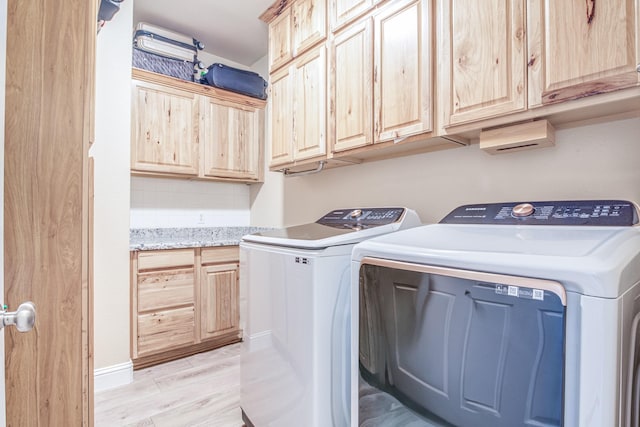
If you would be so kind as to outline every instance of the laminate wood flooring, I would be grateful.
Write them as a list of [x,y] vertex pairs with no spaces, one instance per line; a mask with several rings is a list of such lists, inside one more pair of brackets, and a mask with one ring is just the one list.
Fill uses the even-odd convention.
[[134,372],[134,381],[128,385],[95,393],[95,427],[137,426],[168,427],[238,427],[243,425],[239,404],[240,376],[240,343],[140,370]]

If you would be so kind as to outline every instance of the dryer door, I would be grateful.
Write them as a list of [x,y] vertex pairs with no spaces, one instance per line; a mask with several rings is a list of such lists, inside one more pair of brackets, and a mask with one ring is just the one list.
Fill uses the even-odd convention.
[[530,287],[523,286],[523,279],[487,274],[437,268],[431,273],[428,266],[420,266],[421,272],[371,265],[362,265],[361,273],[360,354],[361,389],[359,411],[359,424],[367,421],[374,424],[397,425],[414,422],[418,425],[457,426],[562,426],[565,317],[563,298],[551,290],[544,290],[549,282],[539,283],[533,278]]

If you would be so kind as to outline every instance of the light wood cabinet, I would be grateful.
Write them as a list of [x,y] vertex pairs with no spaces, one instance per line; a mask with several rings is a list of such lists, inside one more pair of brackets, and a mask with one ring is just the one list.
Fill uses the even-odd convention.
[[290,66],[271,75],[270,111],[271,115],[271,151],[270,166],[275,167],[286,165],[303,160],[325,158],[327,153],[326,126],[326,99],[327,95],[326,78],[326,47],[322,44],[294,60]]
[[329,0],[329,19],[331,31],[335,31],[351,20],[371,9],[378,0]]
[[195,257],[192,248],[170,251],[155,251],[140,253],[133,262],[132,275],[132,358],[134,362],[145,357],[191,344],[195,342]]
[[390,3],[374,15],[374,121],[376,142],[396,140],[412,135],[430,131],[432,127],[431,108],[432,102],[432,75],[431,68],[433,52],[431,46],[431,0],[404,0]]
[[288,62],[293,58],[292,33],[292,18],[291,9],[287,8],[269,24],[268,33],[269,40],[268,47],[269,70],[271,72],[279,68]]
[[635,69],[640,63],[640,19],[639,2],[630,0],[611,0],[596,6],[596,1],[578,2],[557,2],[541,0],[532,0],[527,3],[528,30],[529,108],[616,90],[636,85],[640,82],[640,73]]
[[[595,2],[554,2],[542,0],[494,0],[489,4],[466,0],[458,1],[446,0],[440,4],[437,22],[441,23],[437,35],[439,50],[439,89],[440,123],[447,132],[465,131],[474,127],[458,125],[477,123],[476,129],[514,122],[550,116],[553,121],[564,122],[618,114],[629,110],[634,94],[609,97],[603,101],[590,96],[640,85],[636,66],[640,63],[638,1],[614,0],[595,8]],[[565,101],[586,97],[590,97],[574,104]]]
[[239,315],[239,249],[234,247],[201,248],[131,252],[131,299],[132,303],[131,320],[131,347],[133,364],[136,369],[236,342],[241,338]]
[[261,15],[260,19],[269,24],[269,51],[268,55],[270,73],[272,73],[325,39],[327,35],[327,0],[284,0],[275,3]]
[[367,18],[336,35],[331,45],[330,70],[330,140],[332,140],[332,151],[337,152],[365,146],[373,143],[373,22],[371,18]]
[[439,58],[440,71],[439,75],[440,93],[439,106],[445,125],[452,125],[515,112],[526,108],[526,71],[525,8],[523,0],[493,0],[489,3],[469,0],[454,1],[446,0],[442,2],[443,16],[439,21],[443,24],[438,33],[441,50]]
[[292,30],[293,42],[293,56],[296,57],[325,39],[327,34],[326,15],[326,0],[296,0],[291,7],[293,31]]
[[270,166],[275,166],[289,163],[293,161],[293,80],[293,67],[287,67],[276,72],[271,75],[269,103],[271,141],[270,160]]
[[202,273],[201,298],[202,302],[201,333],[202,339],[212,338],[239,330],[239,311],[238,264],[223,264],[202,267]]
[[150,172],[163,172],[194,176],[198,174],[198,153],[199,149],[198,130],[198,96],[193,93],[187,92],[148,82],[134,80],[132,87],[132,169]]
[[202,165],[201,170],[204,177],[220,177],[253,180],[261,180],[262,174],[263,128],[264,130],[263,110],[255,108],[222,102],[209,97],[201,97],[201,127]]
[[327,94],[326,83],[326,46],[321,45],[294,61],[293,122],[294,122],[293,135],[294,160],[301,160],[326,155],[327,151],[326,136],[326,98]]
[[333,153],[383,142],[400,140],[409,136],[432,131],[432,95],[430,2],[425,0],[410,0],[391,3],[338,33],[331,44],[330,113],[330,139]]
[[261,181],[263,177],[263,112],[265,101],[203,85],[184,81],[142,70],[134,69],[132,84],[132,114],[131,169],[133,175],[185,177],[199,179],[229,180],[247,182]]

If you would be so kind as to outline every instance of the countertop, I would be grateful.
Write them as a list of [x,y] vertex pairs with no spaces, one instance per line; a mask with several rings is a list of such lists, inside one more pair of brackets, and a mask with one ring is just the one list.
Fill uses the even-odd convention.
[[240,243],[242,236],[271,229],[262,227],[209,227],[205,228],[156,228],[130,229],[130,243],[129,247],[130,251],[151,250],[184,248],[199,247],[230,246],[237,245]]

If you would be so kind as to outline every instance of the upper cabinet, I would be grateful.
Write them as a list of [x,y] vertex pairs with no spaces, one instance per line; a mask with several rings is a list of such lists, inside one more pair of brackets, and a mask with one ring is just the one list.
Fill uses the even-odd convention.
[[637,0],[612,0],[596,4],[595,0],[576,2],[540,0],[531,0],[527,3],[529,48],[527,60],[529,68],[529,108],[616,90],[639,84],[640,78],[636,67],[640,65],[640,20]]
[[293,39],[293,54],[295,58],[319,42],[324,40],[327,34],[326,25],[326,0],[298,0],[291,6],[292,14],[292,21],[293,29],[292,33]]
[[294,83],[293,100],[293,120],[294,124],[293,131],[293,146],[294,160],[301,160],[326,155],[326,48],[322,45],[294,61],[293,68]]
[[264,130],[263,110],[253,107],[234,104],[207,97],[201,97],[201,135],[200,139],[202,147],[202,174],[206,177],[220,177],[252,180],[259,181],[262,175],[263,128]]
[[[485,120],[511,117],[513,121],[541,117],[561,112],[585,110],[603,101],[592,98],[579,104],[565,102],[635,86],[640,82],[636,68],[640,62],[640,45],[637,1],[616,0],[596,5],[596,1],[494,0],[488,3],[465,0],[447,0],[439,2],[437,42],[439,51],[438,82],[441,126],[455,133],[455,125],[485,121],[481,125],[492,126],[509,120],[489,121]],[[587,118],[620,112],[628,107],[620,102],[625,95],[607,99],[608,108],[594,108],[587,114],[566,116],[574,119]]]
[[327,34],[326,0],[284,0],[276,3],[261,15],[261,19],[269,24],[269,69],[272,73],[286,64],[292,59],[299,56],[326,38]]
[[143,70],[134,69],[132,84],[132,119],[131,168],[132,174],[253,182],[262,180],[264,122],[263,113],[265,101],[203,85],[183,81]]
[[370,9],[378,0],[329,0],[329,13],[330,27],[332,31],[336,31],[342,26],[351,20]]
[[441,2],[443,16],[440,21],[442,25],[438,32],[441,51],[439,63],[439,81],[441,92],[440,112],[445,118],[445,125],[452,125],[522,110],[526,107],[526,67],[525,11],[523,0],[491,0],[491,2],[468,0],[445,0]]
[[140,171],[153,172],[164,172],[197,176],[198,172],[198,154],[199,148],[198,125],[198,98],[196,94],[175,89],[165,86],[143,81],[134,81],[132,89],[132,169]]
[[292,39],[292,28],[291,9],[289,8],[282,11],[280,15],[275,18],[269,25],[268,34],[269,34],[268,53],[269,67],[270,71],[277,69],[288,62],[293,58]]
[[296,59],[287,67],[276,72],[271,75],[270,111],[271,115],[271,149],[270,166],[276,167],[314,158],[315,159],[326,157],[326,49],[324,45],[320,45]]
[[337,33],[330,44],[330,139],[333,152],[339,152],[378,143],[401,140],[409,136],[423,134],[432,130],[432,84],[431,9],[429,0],[404,0],[390,3]]
[[432,62],[431,33],[431,0],[406,0],[391,2],[374,15],[374,86],[375,132],[376,142],[392,141],[412,135],[420,134],[431,130],[432,80],[431,66]]

